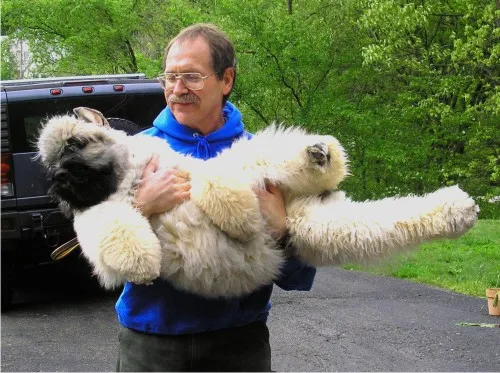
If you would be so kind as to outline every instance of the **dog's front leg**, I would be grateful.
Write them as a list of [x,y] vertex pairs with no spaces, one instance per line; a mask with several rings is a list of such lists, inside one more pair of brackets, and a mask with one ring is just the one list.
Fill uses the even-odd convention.
[[75,216],[74,226],[82,251],[93,266],[95,272],[103,286],[107,288],[112,288],[120,285],[127,281],[146,285],[159,276],[161,259],[161,247],[158,239],[153,232],[147,219],[142,216],[136,209],[127,203],[107,201],[93,207]]
[[205,168],[191,173],[191,199],[211,220],[216,226],[231,237],[245,243],[253,238],[255,234],[263,229],[263,221],[260,212],[258,199],[252,189],[252,180],[250,176],[242,171],[232,171],[212,162],[211,165],[207,163]]

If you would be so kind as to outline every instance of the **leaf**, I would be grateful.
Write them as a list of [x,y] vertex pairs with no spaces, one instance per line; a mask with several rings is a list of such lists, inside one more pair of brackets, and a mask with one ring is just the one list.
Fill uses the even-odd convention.
[[462,323],[458,323],[455,325],[462,326],[476,326],[481,327],[496,328],[500,328],[500,324],[482,323],[460,322]]

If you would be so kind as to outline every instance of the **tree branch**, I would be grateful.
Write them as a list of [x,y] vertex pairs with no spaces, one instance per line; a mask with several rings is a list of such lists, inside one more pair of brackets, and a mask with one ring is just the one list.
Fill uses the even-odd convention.
[[66,36],[63,34],[57,31],[48,25],[41,21],[37,19],[37,24],[38,22],[41,26],[45,26],[46,28],[41,27],[33,25],[34,26],[25,26],[25,28],[32,30],[36,30],[46,32],[44,33],[55,35],[61,37],[62,39],[66,39]]
[[438,32],[440,28],[443,18],[444,17],[440,16],[437,23],[434,33],[428,42],[426,46],[426,50],[428,50],[432,44],[432,43],[437,35]]
[[311,95],[310,93],[309,98],[306,103],[306,107],[310,107],[309,106],[315,94],[319,88],[321,84],[326,78],[332,69],[334,65],[333,59],[332,59],[330,64],[319,79],[311,92]]
[[131,59],[131,65],[133,70],[129,72],[137,72],[138,70],[137,62],[134,51],[129,40],[127,39],[124,41],[128,51],[128,53]]
[[277,56],[273,53],[264,45],[262,45],[262,46],[271,57],[273,58],[280,73],[281,80],[282,82],[291,92],[300,108],[303,108],[303,105],[299,96],[295,89],[292,87],[290,83],[286,80],[284,72],[279,62],[279,60]]
[[429,15],[433,16],[442,17],[462,17],[465,15],[463,14],[455,14],[439,13],[430,13]]
[[258,117],[260,117],[265,124],[268,125],[269,123],[268,119],[263,115],[261,111],[258,110],[253,104],[242,97],[238,90],[234,89],[233,92],[234,93],[238,96],[249,106],[252,111],[256,113]]

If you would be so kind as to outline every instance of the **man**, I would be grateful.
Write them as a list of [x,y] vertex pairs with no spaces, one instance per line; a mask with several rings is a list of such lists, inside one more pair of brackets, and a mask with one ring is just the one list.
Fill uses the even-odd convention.
[[[119,334],[119,353],[117,367],[118,371],[271,371],[271,355],[266,321],[270,307],[269,301],[273,285],[264,286],[251,294],[240,298],[227,298],[209,299],[175,289],[167,281],[157,280],[150,286],[127,283],[116,305],[116,309],[121,327]],[[165,73],[159,78],[164,88],[167,106],[155,120],[152,127],[144,133],[165,139],[175,151],[203,159],[211,158],[241,136],[250,136],[244,129],[240,112],[228,101],[236,76],[236,59],[232,44],[226,35],[213,25],[197,24],[183,30],[168,45],[165,52]],[[136,205],[145,216],[167,211],[190,198],[190,184],[183,174],[175,170],[159,170],[154,158],[146,168],[135,196]],[[269,185],[267,189],[257,191],[262,213],[274,238],[286,247],[286,213],[283,197],[277,186]],[[286,290],[310,290],[316,270],[290,256],[276,284]]]

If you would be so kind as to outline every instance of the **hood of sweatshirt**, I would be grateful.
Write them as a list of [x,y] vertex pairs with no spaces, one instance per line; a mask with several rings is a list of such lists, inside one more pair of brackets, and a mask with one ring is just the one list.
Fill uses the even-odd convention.
[[153,122],[153,127],[141,133],[145,134],[160,137],[165,139],[174,150],[184,154],[191,155],[196,158],[207,159],[214,157],[222,150],[231,145],[234,140],[244,135],[248,136],[244,128],[244,125],[241,119],[241,114],[237,108],[228,101],[223,108],[223,114],[226,119],[225,124],[217,130],[205,136],[193,129],[180,123],[176,120],[168,107],[163,110]]

